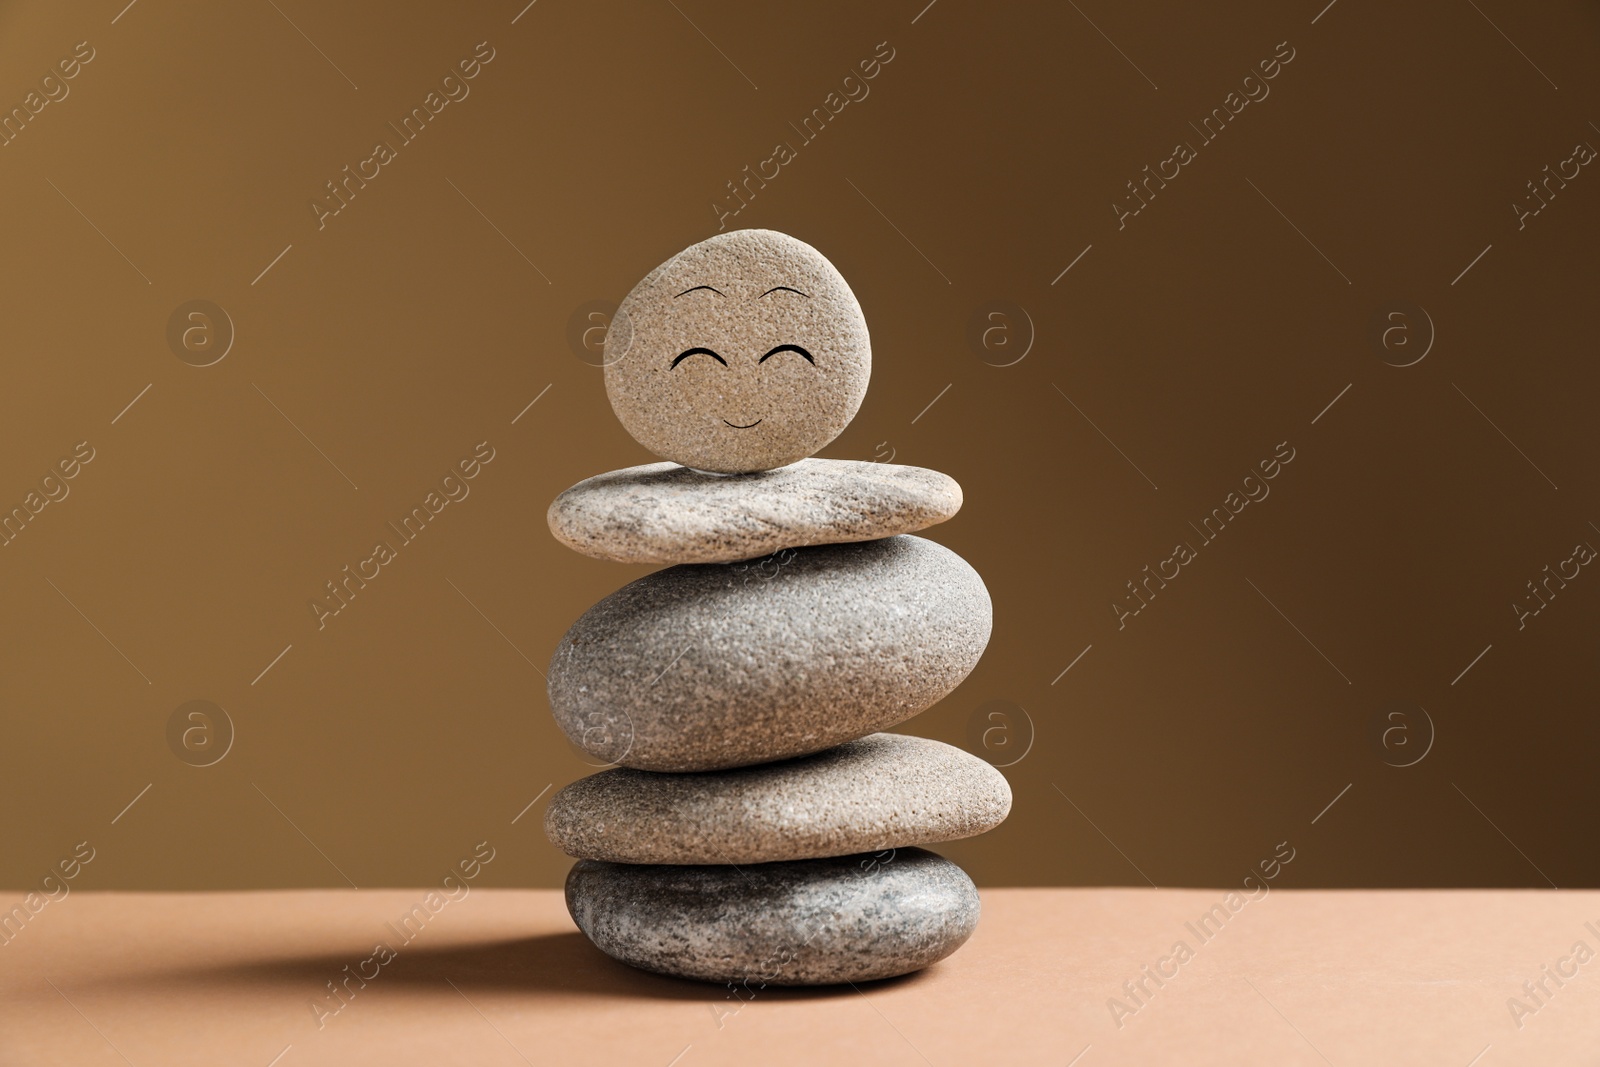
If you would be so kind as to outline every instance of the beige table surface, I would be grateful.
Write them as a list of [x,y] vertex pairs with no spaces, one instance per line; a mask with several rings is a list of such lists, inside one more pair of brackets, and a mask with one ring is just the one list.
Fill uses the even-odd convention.
[[[743,1004],[724,988],[645,975],[606,959],[574,930],[557,892],[478,889],[439,909],[406,945],[389,929],[427,890],[187,894],[75,893],[47,906],[0,948],[0,1064],[159,1065],[639,1064],[657,1067],[721,1064],[1260,1064],[1425,1064],[1452,1067],[1600,1062],[1600,960],[1572,958],[1576,942],[1600,951],[1600,891],[1276,891],[1243,906],[1205,943],[1188,927],[1224,898],[1224,890],[996,889],[983,891],[983,921],[963,951],[918,976],[828,991],[761,990]],[[380,939],[399,951],[338,1013],[319,1020],[311,1005],[327,996],[325,983],[360,967]],[[1182,940],[1194,951],[1187,961],[1137,1007],[1121,990]],[[1548,967],[1573,974],[1534,1001],[1521,988]],[[1114,996],[1139,1009],[1116,1024],[1107,1001]],[[1520,996],[1529,1010],[1515,1020],[1507,1000]]]

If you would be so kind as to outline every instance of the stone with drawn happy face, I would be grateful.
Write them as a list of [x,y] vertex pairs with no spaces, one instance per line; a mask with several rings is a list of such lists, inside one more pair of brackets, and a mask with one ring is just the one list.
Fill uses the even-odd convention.
[[836,438],[857,412],[870,377],[870,342],[861,308],[839,271],[812,246],[777,231],[750,229],[720,234],[690,247],[654,270],[627,295],[615,316],[605,344],[605,385],[616,416],[635,439],[660,457],[705,472],[740,473],[774,469],[810,456]]

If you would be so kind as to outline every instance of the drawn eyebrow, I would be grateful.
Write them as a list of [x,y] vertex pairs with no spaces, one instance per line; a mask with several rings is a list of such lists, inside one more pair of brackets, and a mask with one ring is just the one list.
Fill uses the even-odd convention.
[[775,347],[759,359],[757,363],[763,363],[766,359],[783,352],[793,352],[798,354],[815,366],[815,361],[812,355],[802,347],[792,344],[784,344]]
[[726,361],[713,350],[703,347],[695,347],[684,351],[677,356],[669,366],[669,370],[674,368],[682,361],[695,354],[704,354],[711,357],[724,366],[728,366]]
[[702,285],[688,289],[674,297],[674,299],[698,290],[708,290],[716,293],[720,296],[725,295],[718,290],[708,285]]
[[795,293],[809,299],[809,295],[791,287],[785,286],[777,286],[762,294],[758,299],[767,295],[773,292],[782,291],[787,291]]

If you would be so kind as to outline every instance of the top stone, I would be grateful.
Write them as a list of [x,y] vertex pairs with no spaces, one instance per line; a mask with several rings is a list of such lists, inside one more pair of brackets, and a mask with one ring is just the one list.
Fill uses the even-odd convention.
[[745,473],[778,468],[812,455],[837,437],[858,411],[870,376],[870,342],[858,301],[837,269],[812,246],[776,231],[751,229],[720,234],[687,248],[652,271],[625,297],[607,333],[604,352],[606,389],[615,413],[631,436],[660,457],[704,472]]

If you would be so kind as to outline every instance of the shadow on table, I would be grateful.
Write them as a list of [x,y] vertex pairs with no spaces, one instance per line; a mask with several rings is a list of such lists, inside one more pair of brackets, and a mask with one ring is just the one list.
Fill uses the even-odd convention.
[[838,997],[913,984],[927,972],[851,985],[811,987],[752,986],[738,995],[726,984],[679,979],[647,973],[617,962],[599,951],[580,933],[575,931],[521,939],[399,949],[397,956],[379,968],[356,954],[319,954],[172,969],[142,976],[122,975],[119,980],[153,984],[275,986],[303,990],[308,997],[326,992],[327,983],[349,982],[349,988],[359,990],[362,984],[351,975],[378,972],[367,984],[381,986],[435,986],[454,997],[447,979],[469,995],[474,990],[487,990],[713,1002],[735,1007],[743,1000],[770,1002]]

